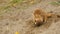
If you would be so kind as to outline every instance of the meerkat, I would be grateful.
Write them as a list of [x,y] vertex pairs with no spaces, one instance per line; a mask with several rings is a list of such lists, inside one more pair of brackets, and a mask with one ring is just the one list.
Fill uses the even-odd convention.
[[47,22],[48,17],[51,17],[53,15],[51,13],[47,13],[45,12],[41,9],[36,9],[33,14],[34,18],[33,19],[35,25],[39,26]]

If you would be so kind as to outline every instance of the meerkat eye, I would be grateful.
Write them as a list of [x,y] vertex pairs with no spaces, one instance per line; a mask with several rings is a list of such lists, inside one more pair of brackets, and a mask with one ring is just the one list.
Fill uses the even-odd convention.
[[51,18],[53,16],[49,16],[46,18]]
[[36,23],[36,20],[35,21]]

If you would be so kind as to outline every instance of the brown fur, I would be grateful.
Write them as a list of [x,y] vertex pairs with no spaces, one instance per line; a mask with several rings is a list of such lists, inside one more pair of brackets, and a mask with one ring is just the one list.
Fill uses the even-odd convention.
[[41,10],[43,9],[37,9],[35,10],[33,16],[34,14],[34,19],[33,19],[35,24],[40,24],[38,25],[45,23],[43,22],[47,22],[48,17],[51,17],[53,15],[51,13],[47,13],[43,11]]

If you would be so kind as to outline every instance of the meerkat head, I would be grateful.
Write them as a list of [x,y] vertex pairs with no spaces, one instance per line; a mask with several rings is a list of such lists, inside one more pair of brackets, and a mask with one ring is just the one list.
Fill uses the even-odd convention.
[[38,26],[42,25],[43,21],[43,16],[41,15],[41,11],[43,10],[37,9],[36,9],[34,13],[34,19],[35,23],[34,24]]

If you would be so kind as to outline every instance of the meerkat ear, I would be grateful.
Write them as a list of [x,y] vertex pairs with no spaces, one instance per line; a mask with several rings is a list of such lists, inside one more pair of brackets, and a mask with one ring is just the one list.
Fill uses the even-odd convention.
[[60,15],[57,15],[58,18],[60,18]]

